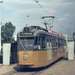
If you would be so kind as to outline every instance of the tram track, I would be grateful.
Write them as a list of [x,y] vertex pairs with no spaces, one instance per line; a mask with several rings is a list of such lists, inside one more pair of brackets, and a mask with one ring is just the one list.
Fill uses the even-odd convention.
[[23,71],[19,70],[21,71],[16,71],[14,70],[5,74],[2,75],[15,75],[15,74],[19,75],[19,72],[21,74],[22,73],[26,75],[38,75],[42,74],[45,70],[44,68],[44,70],[40,69],[37,69],[37,71],[35,70],[29,71],[31,72],[27,71],[29,72]]
[[17,73],[25,73],[25,75],[39,75],[44,71],[40,71],[32,72],[26,72],[16,71],[14,70],[7,73],[1,75],[13,75]]
[[1,75],[11,75],[15,73],[17,73],[17,71],[13,70],[4,74]]
[[27,75],[40,75],[41,74],[49,68],[51,66],[46,66],[48,67],[36,68],[31,69],[33,68],[17,68],[7,73],[1,75],[20,75],[20,74],[24,75],[22,74]]
[[[7,73],[1,75],[22,75],[20,74],[25,75],[42,75],[42,73],[50,68],[52,68],[50,67],[59,61],[59,62],[64,58],[62,58],[58,60],[48,66],[45,67],[32,69],[28,68],[21,68],[15,67],[14,70],[11,71]],[[51,75],[53,74],[49,74],[47,75]]]

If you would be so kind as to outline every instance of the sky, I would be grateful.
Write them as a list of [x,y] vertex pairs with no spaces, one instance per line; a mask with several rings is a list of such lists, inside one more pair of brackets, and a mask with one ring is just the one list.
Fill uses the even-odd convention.
[[[75,30],[75,0],[7,0],[3,0],[3,3],[0,3],[0,19],[2,20],[2,24],[5,24],[7,22],[12,22],[13,25],[16,26],[15,34],[16,34],[23,29],[24,25],[25,27],[27,23],[29,25],[27,26],[38,25],[42,27],[45,27],[43,23],[43,19],[42,21],[41,17],[46,16],[55,16],[52,29],[53,30],[59,33],[67,34],[69,37],[72,37],[72,34]],[[38,1],[38,3],[45,9],[43,9],[35,2],[37,1]],[[51,22],[50,20],[49,24]]]

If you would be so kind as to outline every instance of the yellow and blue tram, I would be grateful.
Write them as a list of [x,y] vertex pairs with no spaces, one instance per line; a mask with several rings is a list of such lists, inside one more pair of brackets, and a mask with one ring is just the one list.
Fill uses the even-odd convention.
[[17,61],[18,66],[22,66],[27,68],[27,67],[31,68],[35,68],[47,66],[48,65],[56,60],[61,57],[64,56],[65,50],[65,41],[64,37],[53,31],[42,28],[39,26],[30,26],[28,27],[24,27],[22,31],[17,34],[17,41],[18,39],[17,43],[18,55],[17,53],[18,57],[18,63]]

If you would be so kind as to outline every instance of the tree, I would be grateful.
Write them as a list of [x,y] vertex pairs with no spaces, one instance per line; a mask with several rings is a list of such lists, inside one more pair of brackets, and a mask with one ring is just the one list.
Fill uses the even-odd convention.
[[2,40],[4,40],[4,42],[9,42],[12,38],[13,34],[15,30],[15,26],[12,26],[14,25],[10,22],[6,22],[5,25],[2,25],[1,30]]

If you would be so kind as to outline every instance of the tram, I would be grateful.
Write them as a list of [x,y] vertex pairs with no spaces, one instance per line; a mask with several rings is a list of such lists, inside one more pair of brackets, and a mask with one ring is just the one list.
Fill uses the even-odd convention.
[[18,39],[17,44],[17,52],[18,50],[17,55],[17,60],[18,60],[17,62],[18,66],[24,67],[27,68],[35,68],[44,67],[55,61],[61,57],[63,57],[65,53],[65,47],[66,43],[65,45],[65,40],[63,36],[64,35],[59,35],[59,34],[51,30],[48,30],[43,28],[39,26],[30,26],[28,27],[24,27],[22,31],[20,31],[17,35],[17,41]]

